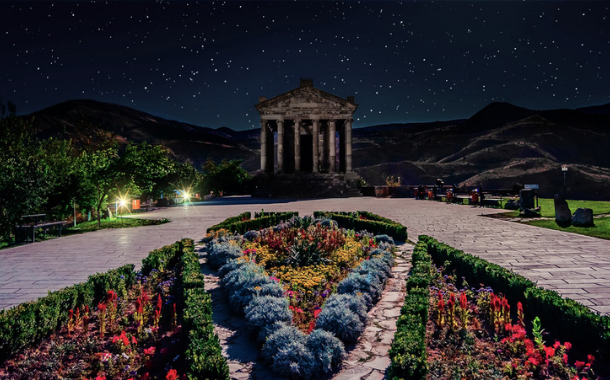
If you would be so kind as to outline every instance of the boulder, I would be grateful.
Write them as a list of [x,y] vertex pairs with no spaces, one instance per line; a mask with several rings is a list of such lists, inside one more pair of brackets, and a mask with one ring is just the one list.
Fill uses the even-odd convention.
[[525,209],[534,209],[535,207],[535,193],[531,190],[533,189],[521,189],[519,192],[520,201],[519,202],[520,209],[524,210]]
[[554,198],[555,218],[556,222],[559,226],[566,227],[570,225],[572,217],[571,212],[565,199],[559,195],[557,193]]
[[574,213],[571,218],[571,223],[573,226],[584,227],[589,227],[594,226],[593,217],[593,213],[592,209],[586,208],[578,208]]

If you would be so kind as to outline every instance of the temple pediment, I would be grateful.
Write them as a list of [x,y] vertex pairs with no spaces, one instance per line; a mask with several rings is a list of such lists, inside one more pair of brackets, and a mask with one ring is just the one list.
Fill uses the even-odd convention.
[[312,80],[301,80],[301,85],[300,87],[269,99],[261,98],[260,102],[255,106],[258,111],[261,115],[271,115],[293,117],[297,117],[300,115],[335,115],[339,117],[345,117],[350,116],[354,113],[358,106],[354,102],[352,97],[345,99],[313,87]]

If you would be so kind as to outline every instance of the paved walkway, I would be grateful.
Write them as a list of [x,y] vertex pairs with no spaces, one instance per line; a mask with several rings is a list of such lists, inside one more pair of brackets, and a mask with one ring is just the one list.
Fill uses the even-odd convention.
[[114,230],[105,230],[0,250],[0,308],[5,308],[46,295],[48,290],[54,290],[86,280],[89,275],[129,263],[140,264],[141,259],[154,249],[185,237],[197,239],[203,237],[206,228],[228,217],[247,211],[297,211],[302,215],[312,214],[316,210],[367,210],[401,222],[407,226],[411,239],[420,234],[427,234],[455,247],[506,267],[566,296],[574,299],[601,313],[610,313],[610,241],[524,225],[480,216],[499,212],[498,210],[420,200],[404,199],[353,198],[292,201],[268,201],[237,197],[197,206],[175,207],[157,210],[143,215],[150,218],[169,218],[172,222],[164,225]]

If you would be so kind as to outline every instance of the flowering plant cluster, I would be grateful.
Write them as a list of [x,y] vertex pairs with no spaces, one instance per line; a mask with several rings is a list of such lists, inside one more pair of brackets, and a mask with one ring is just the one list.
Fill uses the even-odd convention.
[[340,230],[333,221],[295,217],[287,222],[268,229],[230,237],[226,236],[210,241],[208,245],[208,263],[213,267],[220,267],[221,285],[228,295],[229,302],[235,310],[243,310],[249,328],[261,343],[263,355],[275,372],[285,376],[308,378],[331,371],[340,363],[344,355],[344,342],[353,343],[364,330],[368,311],[378,299],[390,273],[394,258],[391,250],[393,241],[389,236],[374,237],[370,233]]
[[533,318],[531,332],[528,334],[525,316],[521,302],[517,303],[516,320],[512,320],[510,303],[505,297],[482,285],[479,289],[471,288],[463,277],[462,288],[458,289],[455,276],[442,274],[442,268],[435,270],[430,289],[430,321],[428,325],[429,343],[428,347],[429,361],[429,378],[438,379],[450,377],[459,372],[461,377],[472,378],[548,379],[562,379],[577,380],[597,378],[593,370],[594,356],[589,354],[584,361],[571,357],[572,343],[555,340],[553,344],[547,345],[539,317]]
[[378,247],[371,234],[348,234],[337,228],[324,227],[320,222],[304,228],[293,227],[281,229],[272,229],[264,230],[259,237],[242,243],[243,252],[246,257],[264,268],[266,272],[283,287],[289,300],[290,309],[293,313],[293,321],[300,330],[307,333],[312,331],[322,306],[339,283],[356,267],[366,260],[370,259],[370,251]]
[[125,290],[126,297],[120,298],[114,289],[108,290],[107,294],[95,308],[84,305],[68,310],[68,322],[54,335],[8,360],[0,368],[0,379],[8,375],[10,379],[52,378],[109,379],[179,379],[177,370],[181,365],[180,354],[181,328],[175,324],[175,303],[172,296],[176,278],[174,269],[163,272],[153,269],[148,276],[137,274],[135,285]]

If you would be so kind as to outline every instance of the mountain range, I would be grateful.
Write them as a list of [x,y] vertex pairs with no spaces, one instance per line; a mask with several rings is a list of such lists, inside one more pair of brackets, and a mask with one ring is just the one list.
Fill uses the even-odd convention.
[[[563,190],[562,164],[568,165],[566,180],[568,197],[579,199],[607,199],[610,186],[610,104],[576,109],[532,110],[507,103],[496,102],[488,105],[468,119],[422,123],[392,124],[353,129],[353,169],[371,185],[384,184],[386,176],[400,177],[401,184],[433,184],[438,177],[448,184],[455,184],[460,187],[475,187],[480,183],[485,188],[511,188],[516,184],[539,184],[539,196],[550,197]],[[42,136],[74,133],[84,125],[92,125],[114,134],[120,139],[138,142],[144,141],[165,146],[175,158],[182,161],[189,160],[199,168],[207,159],[243,159],[242,166],[251,173],[259,169],[259,129],[236,131],[226,127],[213,129],[165,119],[123,106],[90,100],[69,100],[34,113],[34,123]]]

